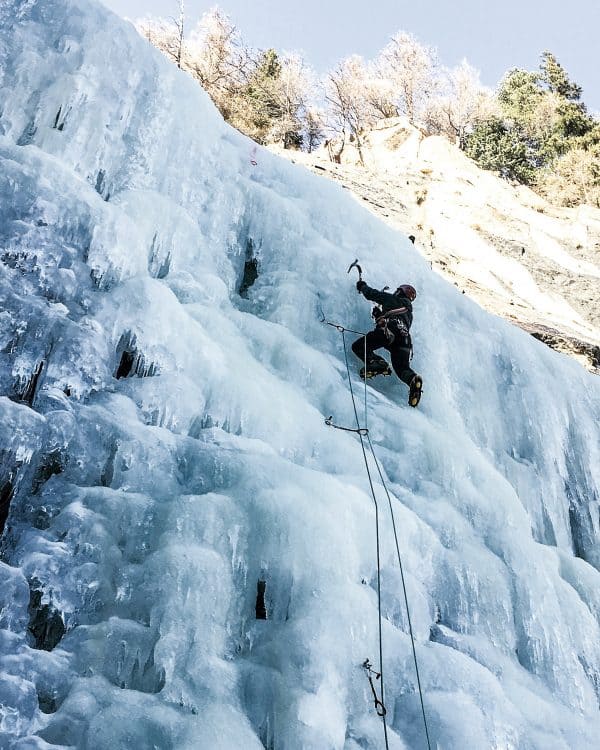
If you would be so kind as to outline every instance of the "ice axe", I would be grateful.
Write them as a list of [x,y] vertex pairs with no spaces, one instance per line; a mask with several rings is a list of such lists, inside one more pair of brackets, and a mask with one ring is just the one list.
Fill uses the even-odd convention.
[[355,259],[353,263],[348,267],[347,273],[351,273],[349,272],[355,267],[358,271],[359,277],[359,281],[362,281],[362,269],[358,262],[358,259]]

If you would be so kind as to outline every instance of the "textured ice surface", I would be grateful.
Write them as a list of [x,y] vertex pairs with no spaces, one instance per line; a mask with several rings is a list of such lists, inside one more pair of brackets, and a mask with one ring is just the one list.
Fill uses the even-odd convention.
[[[378,666],[374,508],[356,435],[327,428],[324,417],[354,425],[340,333],[319,322],[319,304],[329,318],[361,331],[369,326],[369,310],[344,271],[357,254],[374,286],[415,284],[414,365],[424,376],[425,394],[418,411],[406,406],[406,388],[393,377],[368,386],[369,430],[392,493],[432,742],[442,749],[567,750],[597,748],[600,681],[599,466],[600,381],[571,361],[479,309],[433,273],[407,240],[382,225],[337,187],[258,149],[224,124],[205,94],[113,15],[89,0],[4,1],[0,6],[0,513],[10,505],[0,561],[0,747],[13,749],[308,750],[382,748],[383,732],[361,664],[367,656]],[[380,503],[385,700],[391,748],[425,748],[406,614],[385,495],[375,483]],[[263,581],[266,619],[258,619],[257,582]]]

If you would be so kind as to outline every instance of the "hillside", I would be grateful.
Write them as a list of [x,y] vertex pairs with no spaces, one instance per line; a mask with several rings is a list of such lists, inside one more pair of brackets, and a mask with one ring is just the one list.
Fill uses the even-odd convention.
[[[93,0],[11,0],[0,4],[0,745],[5,750],[416,750],[595,750],[600,692],[600,439],[600,378],[479,306],[436,272],[405,236],[382,221],[340,186],[259,148],[225,124],[206,94],[114,15]],[[414,365],[426,384],[418,409],[408,407],[406,386],[393,376],[362,383],[349,344],[371,325],[370,308],[345,271],[357,255],[372,285],[387,285],[393,267],[418,288],[413,327]]]
[[430,262],[433,269],[486,309],[507,319],[552,347],[576,357],[588,369],[600,373],[600,210],[585,205],[575,209],[556,208],[524,186],[513,186],[489,172],[483,171],[443,137],[425,137],[401,118],[384,121],[364,136],[363,165],[359,164],[357,149],[347,142],[336,164],[331,157],[339,151],[339,140],[310,154],[275,149],[279,154],[339,182],[375,214],[393,227],[415,236],[418,249]]

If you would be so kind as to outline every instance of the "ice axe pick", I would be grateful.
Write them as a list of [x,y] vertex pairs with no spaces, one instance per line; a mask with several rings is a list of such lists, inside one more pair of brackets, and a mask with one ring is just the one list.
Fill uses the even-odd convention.
[[349,272],[353,269],[351,268],[356,268],[358,271],[359,277],[359,281],[362,281],[362,269],[358,262],[358,259],[355,259],[351,265],[349,267],[347,273],[351,273]]

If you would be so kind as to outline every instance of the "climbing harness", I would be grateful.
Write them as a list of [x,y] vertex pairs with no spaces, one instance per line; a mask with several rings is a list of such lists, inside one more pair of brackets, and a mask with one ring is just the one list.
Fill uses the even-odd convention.
[[[341,430],[358,434],[360,441],[366,471],[375,508],[377,581],[379,662],[379,672],[375,671],[367,658],[361,666],[366,670],[373,695],[377,714],[381,717],[384,731],[385,749],[389,750],[384,691],[382,629],[381,590],[380,535],[379,528],[379,509],[366,451],[365,439],[367,443],[387,498],[392,522],[392,526],[401,578],[403,593],[416,676],[427,747],[431,750],[429,731],[425,709],[414,636],[404,573],[391,497],[367,427],[368,410],[367,405],[367,384],[365,378],[364,387],[364,428],[360,423],[352,381],[346,343],[346,332],[356,333],[366,337],[364,332],[354,331],[342,325],[327,320],[319,301],[322,322],[335,328],[342,336],[345,364],[356,424],[355,428],[344,427],[333,422],[333,415],[324,420],[327,425]],[[381,698],[377,695],[372,678],[373,674],[380,683]],[[363,273],[356,260],[348,270],[355,266],[359,268],[359,279]],[[365,369],[366,367],[366,341],[365,343]]]
[[[376,321],[376,327],[382,330],[389,344],[393,343],[398,335],[403,336],[407,342],[407,346],[410,347],[410,337],[408,329],[401,315],[407,311],[407,307],[400,307],[388,311],[377,316]],[[393,329],[397,329],[394,333]],[[392,326],[391,330],[390,323]]]
[[386,715],[387,711],[383,703],[378,696],[373,683],[372,675],[374,675],[375,679],[379,681],[381,674],[372,669],[372,665],[367,657],[361,666],[366,670],[368,680],[373,694],[375,709],[377,713],[380,717],[384,717]]

